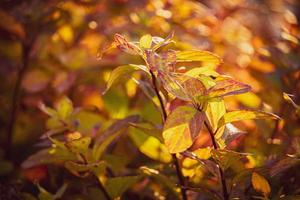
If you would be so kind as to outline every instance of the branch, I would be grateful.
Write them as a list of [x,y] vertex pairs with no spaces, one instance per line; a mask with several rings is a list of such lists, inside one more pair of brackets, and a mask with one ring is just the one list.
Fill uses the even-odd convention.
[[[226,181],[225,177],[224,172],[218,164],[216,165],[218,166],[221,179],[223,195],[223,199],[225,200],[229,200],[229,196],[227,188]],[[214,135],[215,135],[212,129],[211,130],[211,126],[205,121],[204,123],[210,135],[211,139],[211,140],[213,144],[214,149],[218,149],[218,148]]]
[[[187,189],[185,186],[185,181],[182,172],[181,173],[179,162],[176,156],[176,154],[172,154],[173,162],[176,168],[176,172],[177,176],[180,186],[182,198],[183,200],[187,200],[187,195],[186,193]],[[159,90],[156,82],[156,78],[153,72],[150,69],[150,72],[152,80],[152,84],[154,88],[156,94],[159,100],[160,105],[162,113],[162,118],[164,124],[167,118],[167,113],[164,106],[163,100],[159,92]]]

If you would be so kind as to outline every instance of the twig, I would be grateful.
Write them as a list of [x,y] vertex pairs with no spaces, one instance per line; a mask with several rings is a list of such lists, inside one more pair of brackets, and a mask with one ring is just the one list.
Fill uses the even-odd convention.
[[[181,173],[179,162],[176,156],[176,154],[172,154],[173,162],[175,166],[176,170],[177,177],[180,185],[181,192],[182,198],[183,200],[187,200],[187,195],[186,193],[187,189],[185,186],[185,181],[182,172]],[[153,72],[150,69],[150,72],[152,80],[152,84],[154,88],[156,94],[159,100],[160,105],[162,113],[162,117],[163,123],[166,121],[167,117],[167,113],[164,106],[163,100],[159,92],[159,90],[156,82],[156,78]]]
[[[223,199],[225,200],[229,200],[229,196],[227,188],[225,176],[223,171],[221,167],[217,164],[217,166],[218,166],[221,179],[223,195]],[[217,150],[218,148],[214,135],[215,135],[209,124],[205,121],[204,123],[210,135],[211,139],[211,140],[213,144],[214,149]]]

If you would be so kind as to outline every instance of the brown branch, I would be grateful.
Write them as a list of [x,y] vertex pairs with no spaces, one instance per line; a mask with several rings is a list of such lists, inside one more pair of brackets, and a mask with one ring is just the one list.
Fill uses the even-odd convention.
[[[186,195],[187,189],[185,183],[185,181],[182,173],[180,168],[179,161],[176,156],[176,154],[172,154],[173,162],[175,166],[176,170],[177,177],[180,185],[181,192],[182,198],[183,200],[187,200],[187,193]],[[159,100],[160,105],[162,114],[162,119],[164,124],[167,118],[167,114],[166,110],[164,106],[163,100],[159,92],[159,90],[156,82],[156,78],[153,72],[150,70],[151,77],[152,81],[152,84],[154,88],[156,94]]]
[[[225,200],[229,200],[229,196],[227,188],[225,175],[224,172],[221,167],[217,164],[219,171],[221,180],[223,195],[223,199]],[[210,135],[213,146],[216,151],[218,148],[214,135],[215,135],[212,129],[211,130],[211,126],[205,121],[204,123]]]

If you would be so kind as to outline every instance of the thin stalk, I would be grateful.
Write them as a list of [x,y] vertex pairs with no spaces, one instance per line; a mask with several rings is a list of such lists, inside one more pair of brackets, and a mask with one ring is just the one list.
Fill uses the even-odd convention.
[[[100,179],[93,173],[93,177],[95,177],[99,185],[99,187],[105,197],[106,200],[112,200],[107,191],[103,185]],[[80,153],[79,155],[82,160],[84,164],[88,164],[88,162],[86,158],[83,154]]]
[[[176,170],[177,177],[180,185],[181,192],[182,198],[183,200],[187,200],[187,195],[186,193],[187,189],[185,186],[185,181],[182,172],[181,173],[179,162],[176,156],[176,154],[172,154],[173,162],[175,166]],[[162,113],[162,119],[164,124],[167,118],[167,114],[166,110],[164,106],[163,100],[159,92],[158,86],[157,85],[156,78],[153,72],[150,69],[150,71],[152,82],[153,87],[157,96],[159,100],[160,105]]]
[[10,113],[8,125],[7,129],[6,144],[6,156],[9,160],[12,156],[11,157],[12,144],[13,134],[17,117],[20,102],[21,84],[23,80],[25,74],[28,68],[30,51],[31,51],[31,45],[22,44],[22,63],[18,71],[16,83],[14,88],[13,91],[10,109]]
[[109,195],[107,191],[99,179],[98,181],[100,190],[101,190],[104,195],[106,199],[107,200],[112,200],[112,199]]
[[[217,164],[218,167],[221,180],[223,195],[223,199],[225,200],[229,200],[229,196],[227,188],[225,176],[224,172],[221,167]],[[212,129],[211,130],[211,126],[205,121],[204,123],[210,135],[213,146],[215,150],[219,148],[218,147],[214,136],[215,135]]]

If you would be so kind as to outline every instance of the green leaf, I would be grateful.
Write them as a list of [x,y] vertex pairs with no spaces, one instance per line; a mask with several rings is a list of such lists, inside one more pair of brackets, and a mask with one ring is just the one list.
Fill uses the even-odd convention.
[[235,111],[227,112],[220,120],[218,124],[219,127],[221,127],[228,123],[230,123],[242,120],[259,119],[264,119],[268,118],[275,119],[280,119],[279,117],[271,113],[266,112],[262,111],[241,110],[240,110]]
[[147,49],[151,48],[152,42],[152,36],[149,34],[145,34],[147,35],[143,35],[140,39],[140,42],[139,43],[141,48],[143,49]]
[[271,191],[271,190],[270,186],[268,182],[264,177],[259,174],[255,172],[253,172],[252,175],[252,180],[251,178],[252,185],[255,190],[263,193],[265,197],[267,197]]
[[121,197],[123,193],[127,190],[134,184],[138,181],[139,181],[140,177],[138,176],[122,176],[124,177],[120,177],[110,178],[108,179],[105,186],[110,196],[114,199],[118,197]]
[[59,117],[64,120],[65,119],[69,117],[73,111],[73,105],[70,99],[65,96],[61,98],[58,102],[56,106],[57,112]]
[[192,107],[188,106],[179,106],[168,116],[165,125],[164,124],[163,136],[166,146],[170,153],[177,153],[182,152],[186,150],[191,147],[194,141],[198,136],[200,132],[202,125],[204,121],[204,113],[198,111]]
[[192,62],[196,61],[197,62],[201,62],[201,66],[206,66],[204,67],[210,66],[215,67],[221,64],[222,62],[221,58],[214,54],[210,52],[206,51],[192,50],[188,50],[190,51],[181,51],[176,53],[177,62]]
[[108,91],[113,84],[117,84],[121,82],[125,79],[131,76],[133,72],[140,70],[142,70],[146,72],[148,72],[147,68],[145,66],[141,65],[128,64],[130,65],[126,65],[120,66],[113,70],[110,75],[109,79],[106,86],[106,90],[102,93],[104,94]]

